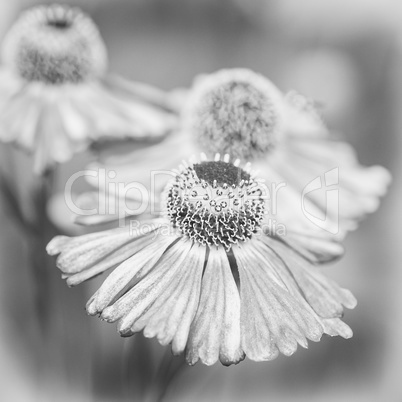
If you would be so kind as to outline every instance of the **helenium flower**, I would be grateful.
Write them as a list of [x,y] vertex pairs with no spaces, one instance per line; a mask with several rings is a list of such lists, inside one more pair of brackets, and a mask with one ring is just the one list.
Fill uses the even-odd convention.
[[162,212],[159,217],[144,222],[134,230],[121,228],[74,237],[57,236],[49,243],[47,250],[50,255],[58,255],[56,263],[69,285],[73,286],[115,267],[87,304],[87,312],[109,322],[117,322],[120,334],[127,337],[143,330],[145,337],[156,337],[163,346],[171,343],[173,354],[186,353],[187,363],[194,364],[199,360],[210,366],[219,360],[226,365],[235,364],[247,357],[256,361],[272,360],[280,353],[291,356],[299,345],[307,348],[307,340],[319,341],[323,333],[350,338],[352,330],[342,321],[343,307],[354,308],[356,301],[352,294],[326,278],[314,264],[335,259],[342,255],[343,247],[329,234],[301,233],[289,226],[285,235],[269,229],[270,223],[266,214],[267,194],[264,182],[252,171],[249,164],[242,166],[239,160],[231,161],[229,155],[211,160],[201,154],[201,159],[184,162],[167,185],[162,198]]
[[107,139],[121,139],[126,138],[145,139],[163,136],[177,125],[176,113],[166,94],[143,84],[132,83],[108,73],[108,59],[107,50],[96,25],[88,15],[76,8],[54,4],[47,6],[37,6],[24,11],[8,32],[3,42],[1,50],[2,66],[0,70],[0,140],[13,143],[33,154],[35,172],[41,174],[56,163],[66,162],[76,153],[85,149],[94,142]]

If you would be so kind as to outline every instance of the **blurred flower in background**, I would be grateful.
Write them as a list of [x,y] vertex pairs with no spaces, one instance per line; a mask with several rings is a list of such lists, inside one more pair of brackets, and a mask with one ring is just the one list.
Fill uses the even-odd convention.
[[[113,183],[124,183],[139,182],[152,192],[154,185],[150,180],[150,171],[169,169],[180,161],[187,154],[201,150],[212,156],[216,153],[228,153],[232,156],[253,161],[262,178],[271,183],[282,185],[275,206],[274,217],[280,223],[309,232],[324,230],[343,238],[347,232],[356,228],[359,221],[368,213],[374,212],[379,207],[379,198],[385,194],[390,180],[389,172],[381,166],[363,167],[358,163],[356,154],[350,145],[334,138],[322,121],[313,103],[295,92],[284,94],[265,77],[246,69],[229,69],[198,77],[188,95],[184,97],[180,132],[172,132],[170,137],[153,146],[136,150],[129,154],[117,155],[109,151],[100,155],[100,162],[90,166],[89,170],[105,169],[113,174]],[[339,200],[331,206],[327,203],[326,191],[331,185],[339,188]],[[100,222],[111,216],[96,217],[77,217],[80,222]],[[112,187],[106,182],[100,184],[96,179],[89,179],[104,192]],[[93,207],[103,201],[93,196]],[[299,207],[302,199],[305,210]],[[83,196],[88,202],[89,194]],[[159,186],[163,186],[164,182],[160,181]],[[138,197],[145,197],[141,192]]]
[[[281,215],[297,210],[305,188],[318,177],[330,175],[333,169],[339,169],[338,175],[332,184],[339,185],[339,203],[335,207],[329,206],[327,199],[310,192],[313,198],[308,200],[309,205],[305,208],[312,212],[316,208],[325,213],[325,222],[322,227],[342,238],[346,232],[356,227],[356,223],[367,213],[375,211],[379,204],[379,197],[385,194],[390,178],[389,173],[382,167],[365,168],[359,165],[354,151],[348,144],[334,139],[320,119],[314,105],[308,102],[304,97],[293,92],[284,96],[279,91],[268,88],[269,80],[250,71],[234,69],[218,72],[195,83],[185,116],[190,121],[183,129],[208,151],[233,153],[242,158],[246,157],[257,161],[255,165],[266,182],[286,183],[285,193],[278,202],[278,220],[288,225],[294,225],[297,220],[300,229],[311,226],[309,219],[300,219],[296,211],[289,220]],[[263,120],[268,118],[268,124]]]
[[[60,163],[67,162],[75,153],[85,150],[92,142],[104,139],[131,138],[147,140],[164,135],[173,128],[176,122],[173,109],[162,92],[142,84],[127,83],[121,78],[109,75],[107,50],[97,28],[89,16],[78,9],[57,5],[35,7],[24,12],[10,30],[3,42],[2,53],[3,65],[0,76],[1,95],[0,100],[1,126],[0,138],[7,142],[12,142],[34,154],[34,168],[37,173],[42,173],[56,162]],[[131,89],[130,93],[125,89],[128,84]]]

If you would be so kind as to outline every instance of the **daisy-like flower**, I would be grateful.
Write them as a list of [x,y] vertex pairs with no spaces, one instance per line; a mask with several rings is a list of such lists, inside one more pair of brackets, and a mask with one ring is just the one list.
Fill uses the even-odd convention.
[[[350,145],[331,136],[313,102],[293,91],[285,95],[267,78],[246,69],[220,70],[213,74],[197,78],[184,103],[182,117],[183,122],[181,131],[173,134],[163,142],[145,149],[136,150],[124,158],[106,155],[92,167],[96,169],[100,167],[116,171],[116,181],[123,182],[137,181],[146,185],[149,181],[149,170],[170,169],[188,154],[196,153],[200,147],[211,157],[217,152],[252,161],[263,179],[281,185],[275,218],[282,223],[309,230],[327,231],[342,238],[347,232],[356,228],[358,221],[378,208],[380,197],[384,195],[390,180],[389,172],[381,166],[365,167],[359,164],[355,153]],[[337,202],[328,203],[326,190],[338,190]],[[85,223],[86,217],[78,218]]]
[[307,348],[307,340],[319,341],[323,333],[350,338],[353,332],[341,319],[343,307],[354,308],[356,301],[352,294],[324,277],[314,263],[338,258],[342,253],[342,247],[329,234],[319,237],[307,232],[302,234],[288,226],[283,234],[273,230],[266,212],[269,208],[267,186],[250,170],[250,165],[240,166],[239,159],[231,163],[228,155],[209,160],[203,154],[200,160],[182,164],[164,190],[162,215],[131,230],[121,228],[74,237],[57,236],[49,243],[47,250],[50,255],[58,255],[56,262],[69,286],[74,286],[111,268],[115,268],[87,303],[87,312],[109,322],[117,322],[120,334],[127,337],[143,330],[144,337],[156,337],[163,346],[171,343],[173,354],[186,353],[187,362],[192,365],[199,361],[210,366],[219,360],[225,365],[236,364],[247,356],[254,361],[272,360],[280,353],[291,356],[299,345]]
[[0,140],[11,142],[34,154],[35,171],[41,173],[56,162],[62,163],[69,159],[77,152],[81,151],[94,141],[111,138],[150,138],[162,136],[176,125],[177,120],[173,111],[174,107],[165,94],[144,84],[135,84],[107,73],[108,61],[106,47],[94,22],[79,9],[58,5],[37,6],[22,13],[4,38],[1,51],[2,65],[0,72]]

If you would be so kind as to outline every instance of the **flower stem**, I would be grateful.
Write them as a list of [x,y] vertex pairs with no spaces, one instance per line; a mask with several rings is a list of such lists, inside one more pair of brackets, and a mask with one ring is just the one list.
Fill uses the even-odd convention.
[[46,212],[47,203],[52,193],[54,177],[54,171],[51,170],[41,177],[32,192],[32,196],[35,214],[32,225],[31,235],[29,239],[29,244],[35,284],[36,284],[36,303],[37,315],[42,332],[46,330],[49,324],[51,304],[50,302],[51,290],[49,274],[49,258],[45,250],[48,242],[54,233],[54,228],[47,216],[47,210]]
[[164,399],[170,387],[179,374],[187,365],[184,356],[174,357],[168,347],[161,361],[160,365],[153,382],[148,396],[150,402],[162,402]]

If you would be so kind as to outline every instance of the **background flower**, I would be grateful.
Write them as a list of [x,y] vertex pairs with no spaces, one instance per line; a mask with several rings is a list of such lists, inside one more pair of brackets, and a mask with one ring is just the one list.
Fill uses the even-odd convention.
[[0,138],[6,142],[12,142],[34,154],[34,168],[37,173],[42,173],[56,162],[63,163],[95,141],[110,139],[129,138],[147,140],[164,135],[176,125],[174,106],[163,92],[144,84],[131,83],[108,73],[108,58],[105,45],[96,26],[89,16],[78,9],[57,5],[35,7],[24,12],[10,29],[3,42],[2,51],[3,66],[0,72],[0,113],[1,117]]
[[[114,172],[114,182],[140,182],[153,192],[150,171],[168,170],[182,159],[185,152],[196,152],[197,147],[211,155],[216,152],[229,153],[234,157],[249,158],[254,161],[263,178],[278,189],[278,193],[273,194],[275,204],[271,213],[278,222],[285,225],[297,225],[300,230],[316,231],[325,230],[343,239],[347,232],[356,228],[359,221],[367,214],[375,211],[379,205],[379,198],[385,194],[390,180],[390,173],[381,166],[364,167],[359,164],[354,150],[350,145],[333,137],[327,129],[313,103],[301,95],[291,91],[285,96],[268,79],[247,69],[230,69],[199,77],[183,102],[181,131],[172,133],[171,137],[145,149],[136,150],[128,155],[103,155],[100,162],[89,167],[95,170],[104,169]],[[337,199],[329,205],[326,192],[332,189],[337,191]],[[108,217],[92,218],[80,217],[79,222],[99,222]],[[92,180],[105,191],[110,188],[109,183]]]

